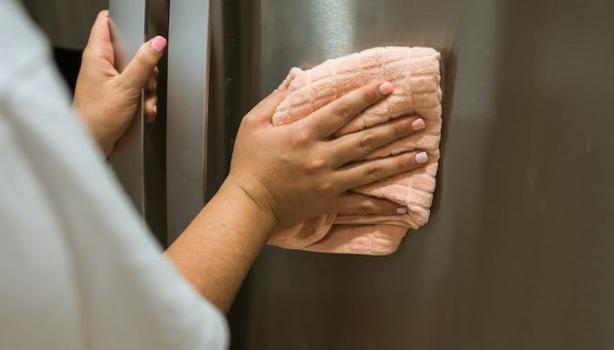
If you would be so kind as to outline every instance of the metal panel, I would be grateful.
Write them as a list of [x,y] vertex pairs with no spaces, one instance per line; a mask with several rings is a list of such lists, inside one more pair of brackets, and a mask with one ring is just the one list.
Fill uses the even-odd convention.
[[209,59],[209,0],[182,0],[170,2],[169,34],[167,132],[167,205],[168,239],[169,244],[179,235],[204,205],[206,197],[206,166],[208,89]]
[[82,50],[86,46],[91,26],[99,11],[109,8],[109,0],[21,0],[33,18],[48,37],[53,46],[63,48],[77,50]]
[[[110,161],[120,182],[158,240],[164,245],[166,240],[166,217],[165,151],[166,61],[164,57],[159,64],[158,89],[158,113],[154,123],[145,123],[144,112],[142,106],[144,92],[141,93],[141,102],[134,119],[127,132],[117,144]],[[114,42],[117,52],[117,68],[121,70],[138,49],[147,39],[157,35],[168,36],[168,0],[147,0],[131,1],[111,0],[110,7]]]
[[396,254],[386,257],[335,256],[269,248],[261,255],[232,312],[233,349],[613,349],[614,311],[614,216],[614,148],[612,106],[614,70],[609,69],[614,52],[613,1],[570,1],[454,0],[412,1],[400,0],[273,0],[251,1],[225,1],[225,28],[235,28],[226,45],[244,58],[229,61],[226,107],[229,111],[228,141],[247,108],[273,89],[294,65],[314,65],[330,57],[381,45],[436,46],[444,54],[445,82],[443,157],[431,223],[408,236]]
[[[136,207],[141,213],[145,213],[144,127],[143,93],[141,93],[141,100],[135,117],[125,134],[116,146],[110,161],[124,189]],[[136,52],[145,40],[146,32],[146,0],[134,0],[130,1],[116,0],[111,0],[109,8],[112,21],[113,37],[116,49],[118,53],[116,58],[118,67],[121,71],[129,60]]]

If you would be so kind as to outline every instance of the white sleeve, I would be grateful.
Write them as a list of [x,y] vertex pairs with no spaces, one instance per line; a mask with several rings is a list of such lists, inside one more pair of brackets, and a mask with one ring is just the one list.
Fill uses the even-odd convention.
[[13,50],[10,54],[0,53],[0,210],[0,344],[1,349],[37,348],[88,349],[225,349],[228,342],[228,330],[223,315],[193,289],[164,257],[161,250],[123,194],[101,155],[70,107],[68,97],[52,64],[39,34],[32,29],[20,8],[11,1],[0,3],[0,42]]

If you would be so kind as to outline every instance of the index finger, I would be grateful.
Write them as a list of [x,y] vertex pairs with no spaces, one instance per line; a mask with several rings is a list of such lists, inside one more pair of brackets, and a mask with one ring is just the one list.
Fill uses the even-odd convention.
[[394,85],[390,82],[374,82],[352,91],[334,101],[319,109],[306,118],[301,120],[309,130],[313,130],[316,137],[322,139],[327,138],[348,123],[366,109],[391,94],[394,89]]

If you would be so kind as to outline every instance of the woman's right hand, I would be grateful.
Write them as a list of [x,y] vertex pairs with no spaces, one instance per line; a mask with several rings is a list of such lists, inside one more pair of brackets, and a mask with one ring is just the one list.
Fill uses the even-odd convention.
[[287,94],[286,88],[278,89],[250,111],[241,123],[234,148],[230,173],[224,185],[234,187],[245,193],[255,204],[274,219],[278,226],[282,227],[327,213],[356,214],[386,214],[403,213],[405,209],[387,201],[349,193],[348,190],[403,172],[423,166],[427,161],[426,152],[410,152],[387,158],[356,162],[371,152],[393,141],[424,129],[426,123],[418,116],[402,117],[381,125],[333,139],[332,135],[366,109],[392,93],[394,86],[391,82],[380,82],[366,85],[332,102],[299,121],[287,125],[272,127],[271,120],[275,109]]

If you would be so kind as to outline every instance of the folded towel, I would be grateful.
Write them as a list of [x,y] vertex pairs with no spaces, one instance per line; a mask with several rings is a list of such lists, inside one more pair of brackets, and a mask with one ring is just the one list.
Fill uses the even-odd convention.
[[428,222],[438,166],[441,120],[440,54],[432,48],[385,47],[370,49],[347,56],[329,60],[309,70],[303,71],[297,68],[291,70],[285,82],[289,89],[288,95],[278,107],[273,117],[273,124],[277,126],[294,122],[349,92],[374,80],[387,80],[395,83],[396,87],[392,95],[368,109],[339,131],[336,136],[359,131],[401,116],[417,114],[424,118],[427,126],[422,132],[396,141],[370,154],[365,159],[380,158],[418,149],[429,153],[429,161],[425,167],[388,178],[376,183],[354,189],[354,192],[386,199],[407,207],[409,214],[390,216],[344,216],[328,215],[308,220],[304,223],[285,228],[273,236],[269,244],[285,248],[330,253],[342,253],[372,255],[386,255],[394,252],[409,229],[416,229]]

